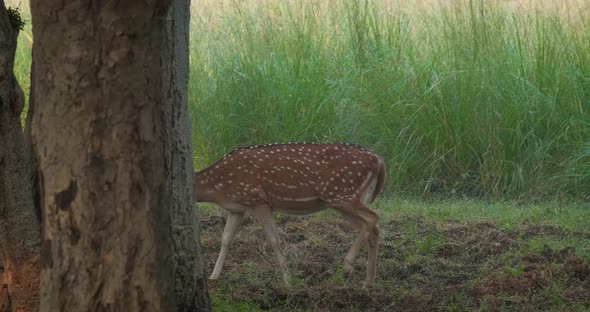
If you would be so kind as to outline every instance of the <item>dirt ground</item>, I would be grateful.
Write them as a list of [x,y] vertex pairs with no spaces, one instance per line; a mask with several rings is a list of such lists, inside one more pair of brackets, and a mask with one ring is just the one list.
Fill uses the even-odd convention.
[[[557,248],[544,244],[537,246],[532,243],[544,240],[589,240],[590,234],[570,232],[550,225],[523,225],[517,228],[503,229],[490,222],[469,223],[454,221],[429,223],[422,219],[411,217],[401,220],[382,220],[379,225],[381,234],[377,284],[369,290],[361,288],[365,273],[366,247],[355,264],[355,270],[349,282],[342,275],[342,261],[355,235],[346,222],[336,217],[318,216],[300,217],[278,216],[277,225],[284,253],[288,259],[294,286],[290,292],[282,288],[280,274],[274,268],[275,259],[270,248],[264,241],[260,227],[251,217],[245,220],[226,260],[220,280],[210,281],[210,294],[223,302],[242,303],[245,310],[253,309],[280,311],[437,311],[590,311],[590,263],[575,248],[565,245]],[[219,249],[224,223],[223,216],[205,214],[202,218],[202,241],[208,272],[212,271]]]

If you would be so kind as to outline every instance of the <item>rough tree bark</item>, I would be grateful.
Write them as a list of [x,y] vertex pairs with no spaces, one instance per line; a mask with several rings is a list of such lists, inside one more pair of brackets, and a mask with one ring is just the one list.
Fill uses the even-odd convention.
[[[166,20],[165,39],[162,64],[168,64],[164,67],[163,87],[167,103],[164,116],[167,132],[167,144],[166,170],[168,174],[168,186],[171,193],[171,209],[172,231],[174,243],[174,255],[176,264],[175,283],[177,306],[177,311],[211,311],[207,287],[207,280],[202,259],[199,236],[199,221],[194,209],[193,196],[194,186],[192,148],[191,142],[190,121],[188,109],[189,49],[189,32],[190,4],[188,0],[174,0]],[[167,63],[166,60],[175,60]]]
[[38,311],[39,259],[39,254],[41,234],[38,217],[34,210],[31,187],[31,165],[29,157],[29,150],[25,141],[20,116],[24,103],[23,93],[13,74],[13,68],[18,32],[18,27],[10,22],[4,2],[0,0],[0,267],[0,311],[9,311],[10,299],[12,299],[12,311]]
[[[167,20],[170,6],[169,1],[74,1],[38,0],[31,3],[34,36],[33,55],[32,96],[36,102],[31,120],[31,138],[38,156],[43,224],[41,283],[41,311],[172,311],[180,308],[207,307],[206,294],[181,289],[176,279],[195,290],[203,288],[201,264],[198,257],[179,253],[197,240],[193,214],[187,215],[186,201],[191,201],[186,192],[172,193],[177,188],[189,188],[192,182],[185,171],[190,157],[190,144],[175,135],[186,136],[187,125],[182,116],[187,104],[175,105],[171,108],[164,105],[187,96],[173,83],[184,82],[183,73],[170,66],[170,55],[178,55],[170,49],[168,35],[174,28],[175,19]],[[174,289],[185,300],[177,300]]]

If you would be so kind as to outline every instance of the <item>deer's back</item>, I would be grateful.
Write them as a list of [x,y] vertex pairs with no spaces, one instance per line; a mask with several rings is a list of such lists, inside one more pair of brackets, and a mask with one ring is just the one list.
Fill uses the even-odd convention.
[[379,172],[383,163],[381,157],[369,150],[359,146],[350,144],[329,144],[296,143],[292,144],[279,144],[237,148],[213,165],[198,174],[203,177],[205,183],[210,184],[218,190],[223,192],[233,201],[249,205],[274,200],[302,202],[307,200],[326,199],[349,200],[358,195],[358,191],[368,179],[374,178]]

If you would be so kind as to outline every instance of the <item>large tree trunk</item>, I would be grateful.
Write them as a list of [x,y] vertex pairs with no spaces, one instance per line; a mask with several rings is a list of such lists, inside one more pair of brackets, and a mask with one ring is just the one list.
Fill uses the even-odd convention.
[[29,159],[29,151],[25,142],[20,119],[20,115],[24,102],[24,97],[21,89],[13,74],[13,69],[18,30],[15,25],[11,25],[5,8],[4,1],[0,0],[0,267],[0,311],[7,311],[12,298],[12,311],[38,311],[39,261],[40,237],[41,239],[39,220],[34,210],[31,187],[31,165]]
[[174,62],[163,62],[163,69],[164,73],[163,86],[167,104],[164,116],[168,139],[166,166],[168,174],[168,186],[171,193],[171,209],[172,231],[174,243],[174,255],[176,264],[175,283],[177,306],[177,311],[211,311],[208,295],[207,280],[203,263],[199,237],[199,221],[194,210],[193,195],[194,187],[192,150],[191,145],[190,119],[188,113],[189,44],[189,30],[190,4],[188,0],[174,0],[167,19],[164,49],[163,54],[164,60],[174,60]]
[[172,136],[166,132],[168,114],[164,104],[169,95],[163,92],[168,81],[163,76],[162,65],[167,63],[165,32],[169,3],[160,1],[117,1],[113,2],[75,1],[37,0],[31,4],[34,37],[32,95],[36,102],[31,123],[31,137],[38,155],[43,226],[41,285],[41,311],[171,311],[176,310],[174,242],[171,227],[171,212],[174,196],[170,195],[172,183],[164,165],[174,165],[168,149],[173,145],[165,140]]

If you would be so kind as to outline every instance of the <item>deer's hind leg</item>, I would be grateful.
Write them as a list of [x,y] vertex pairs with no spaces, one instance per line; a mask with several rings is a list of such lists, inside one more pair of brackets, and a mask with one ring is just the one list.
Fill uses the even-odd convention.
[[363,223],[358,221],[357,219],[342,212],[342,215],[353,227],[358,233],[356,238],[353,242],[351,246],[344,259],[343,271],[344,275],[347,279],[350,279],[354,267],[353,265],[355,260],[358,256],[360,252],[362,246],[366,240],[365,230],[363,228]]
[[379,218],[377,214],[360,202],[352,203],[335,207],[355,228],[359,230],[359,234],[353,243],[344,259],[344,273],[349,275],[352,271],[354,261],[359,254],[361,248],[366,240],[369,244],[369,252],[367,266],[367,273],[365,283],[365,287],[369,287],[374,283],[376,274],[378,247],[378,242],[379,232],[376,224]]

